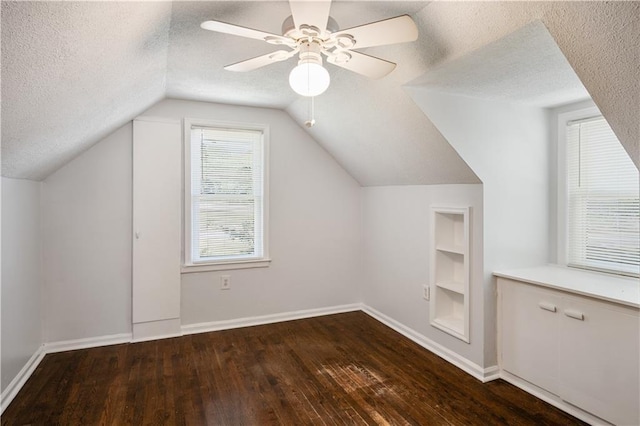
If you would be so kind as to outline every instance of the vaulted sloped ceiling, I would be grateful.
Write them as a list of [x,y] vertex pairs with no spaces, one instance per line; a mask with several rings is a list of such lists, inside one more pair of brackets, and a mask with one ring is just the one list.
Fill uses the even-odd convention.
[[[249,73],[234,73],[223,70],[222,66],[277,49],[262,42],[201,30],[199,23],[211,18],[277,33],[290,10],[286,1],[217,1],[201,2],[2,2],[2,176],[41,179],[159,100],[167,97],[285,109],[299,124],[307,120],[308,100],[298,98],[287,85],[288,71],[296,64],[294,59]],[[329,90],[315,100],[317,125],[308,131],[363,185],[454,183],[479,182],[477,177],[405,92],[403,85],[437,66],[487,44],[539,18],[548,29],[633,158],[640,164],[638,145],[640,108],[638,68],[638,4],[633,2],[608,3],[594,2],[474,2],[334,1],[331,13],[342,29],[401,14],[410,13],[419,25],[420,36],[417,42],[366,49],[368,53],[398,62],[398,68],[389,76],[375,82],[328,64],[332,80]]]
[[171,3],[119,2],[2,2],[2,176],[40,180],[108,134],[165,96],[165,78]]
[[571,66],[609,123],[636,165],[640,167],[640,69],[640,2],[569,1],[517,2],[481,2],[433,2],[418,14],[425,28],[429,28],[434,39],[439,40],[443,55],[434,67],[463,56],[521,28],[538,19],[544,24]]

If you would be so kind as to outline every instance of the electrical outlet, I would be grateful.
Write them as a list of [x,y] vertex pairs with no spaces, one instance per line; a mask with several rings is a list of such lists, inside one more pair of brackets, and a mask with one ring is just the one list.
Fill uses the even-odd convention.
[[428,301],[430,300],[430,286],[426,285],[424,285],[423,288],[423,298]]
[[229,290],[230,288],[231,283],[230,282],[230,275],[223,275],[221,276],[220,277],[220,289],[223,290]]

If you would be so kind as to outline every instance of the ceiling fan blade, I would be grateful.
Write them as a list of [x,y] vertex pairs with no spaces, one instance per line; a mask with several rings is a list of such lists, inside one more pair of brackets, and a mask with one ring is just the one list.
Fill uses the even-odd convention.
[[206,21],[201,24],[201,28],[212,31],[255,39],[265,41],[274,44],[295,45],[295,42],[291,39],[287,37],[253,29],[237,25],[211,20],[212,21]]
[[270,64],[288,59],[294,55],[297,51],[289,51],[279,50],[268,54],[256,57],[226,66],[223,68],[230,71],[243,72],[251,71]]
[[336,60],[337,57],[327,56],[327,62],[373,79],[377,79],[385,76],[392,72],[397,66],[394,62],[387,61],[379,58],[354,51],[347,51],[348,55],[352,57],[348,61]]
[[295,26],[298,30],[303,25],[313,26],[319,29],[320,33],[324,32],[326,30],[331,6],[331,0],[290,0],[289,2]]
[[330,36],[333,38],[347,37],[353,39],[353,45],[349,48],[354,49],[414,41],[418,38],[418,30],[412,18],[408,15],[402,15],[400,16],[338,31]]

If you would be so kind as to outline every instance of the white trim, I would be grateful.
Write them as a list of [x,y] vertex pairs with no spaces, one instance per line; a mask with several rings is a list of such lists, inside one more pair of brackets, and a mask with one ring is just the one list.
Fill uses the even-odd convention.
[[568,200],[567,167],[566,128],[567,122],[582,118],[601,114],[597,107],[593,101],[584,101],[551,110],[553,118],[552,125],[556,127],[554,134],[557,152],[556,176],[557,182],[556,205],[557,212],[555,217],[557,237],[556,245],[556,251],[557,255],[556,262],[561,265],[567,265],[568,261],[567,249],[568,235],[568,210],[567,206]]
[[133,323],[131,343],[136,343],[140,342],[165,339],[166,338],[179,337],[182,335],[180,318],[171,318],[145,322]]
[[201,323],[188,324],[181,327],[183,335],[194,334],[215,331],[226,330],[245,327],[275,323],[341,313],[362,310],[362,304],[350,304],[337,306],[288,312],[228,320],[217,321]]
[[[269,210],[270,193],[269,189],[270,179],[270,169],[269,165],[270,159],[270,125],[261,123],[236,122],[184,117],[182,121],[183,129],[183,209],[183,262],[182,273],[222,270],[252,268],[269,266]],[[226,129],[253,130],[262,132],[262,184],[263,188],[262,197],[262,249],[261,258],[249,260],[255,264],[247,263],[245,267],[243,259],[237,259],[207,263],[205,270],[205,265],[199,265],[192,261],[192,233],[191,170],[191,130],[193,126],[212,127]],[[236,264],[232,268],[226,267],[232,263]],[[200,269],[190,269],[195,267]]]
[[[430,227],[431,242],[430,255],[430,278],[431,292],[429,306],[429,318],[431,326],[435,327],[469,344],[470,340],[470,305],[469,288],[471,277],[470,265],[471,261],[470,245],[472,210],[470,206],[459,207],[431,206]],[[438,255],[451,250],[453,247],[455,253],[462,256],[463,271],[462,292],[457,291],[458,295],[462,296],[462,329],[448,321],[442,322],[443,318],[437,316],[441,309],[437,306],[442,305],[439,295],[443,288],[450,290],[438,284],[439,272],[443,265],[438,261]],[[438,241],[440,233],[437,228],[437,223],[441,214],[453,215],[462,217],[463,239],[461,247],[457,247],[452,235],[451,241]],[[447,279],[454,280],[454,273],[445,273]],[[454,312],[459,302],[451,300]],[[443,243],[447,243],[445,247],[441,247]]]
[[[348,312],[361,311],[391,328],[438,356],[483,382],[487,382],[502,377],[497,366],[483,368],[452,351],[429,339],[408,327],[368,306],[358,303],[303,310],[229,320],[190,324],[181,326],[179,333],[134,340],[132,333],[127,333],[71,340],[45,343],[37,351],[0,396],[1,413],[11,402],[35,370],[46,354],[119,344],[139,342],[186,335],[282,322]],[[564,410],[579,417],[584,418],[568,410]],[[537,396],[537,393],[529,392]],[[530,390],[523,388],[526,392]]]
[[362,305],[362,311],[401,334],[438,356],[464,371],[484,383],[499,378],[499,371],[497,366],[492,366],[484,368],[474,363],[451,350],[441,345],[412,329],[368,306]]
[[490,381],[496,380],[501,378],[500,373],[500,369],[498,365],[493,365],[495,366],[491,366],[484,369],[483,374],[484,376],[483,383],[486,383]]
[[47,354],[74,350],[91,348],[126,343],[130,343],[132,336],[130,333],[119,334],[71,340],[45,343],[40,346],[20,371],[5,389],[0,396],[0,415],[6,409],[34,372],[40,363]]
[[5,389],[0,396],[0,415],[2,414],[22,388],[26,382],[31,376],[46,354],[46,353],[41,345]]
[[54,342],[44,343],[43,348],[46,354],[75,350],[120,344],[126,343],[130,343],[132,339],[132,333],[122,333],[124,334],[107,335],[103,336]]
[[185,274],[190,273],[205,272],[212,271],[233,270],[268,267],[270,265],[271,259],[254,259],[250,260],[238,260],[226,262],[208,264],[195,264],[183,265],[181,268],[181,273]]
[[610,425],[612,424],[598,417],[596,417],[564,401],[559,397],[520,378],[504,370],[499,370],[499,377],[509,383],[517,387],[547,403],[583,421],[592,425]]
[[171,338],[181,337],[183,334],[180,332],[176,333],[168,333],[157,335],[147,336],[136,338],[132,338],[130,342],[128,343],[138,343],[152,341],[161,340]]
[[155,122],[168,123],[177,124],[181,124],[181,120],[177,119],[168,118],[159,116],[139,116],[135,118],[131,121],[140,121]]

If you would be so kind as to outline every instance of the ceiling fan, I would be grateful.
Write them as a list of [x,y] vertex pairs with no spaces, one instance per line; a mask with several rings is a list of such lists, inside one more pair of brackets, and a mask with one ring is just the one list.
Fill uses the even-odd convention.
[[417,27],[410,16],[404,15],[346,29],[340,30],[335,20],[329,16],[331,0],[289,0],[291,15],[285,19],[282,26],[282,36],[241,26],[213,20],[202,22],[201,28],[213,31],[261,40],[271,44],[286,47],[291,50],[281,50],[225,66],[226,70],[242,72],[251,71],[276,62],[284,61],[299,53],[298,65],[290,72],[289,81],[294,91],[303,96],[316,96],[322,93],[328,88],[330,81],[329,73],[322,65],[322,55],[326,57],[326,62],[374,79],[385,76],[395,69],[396,64],[355,50],[362,48],[414,41],[419,37]]

